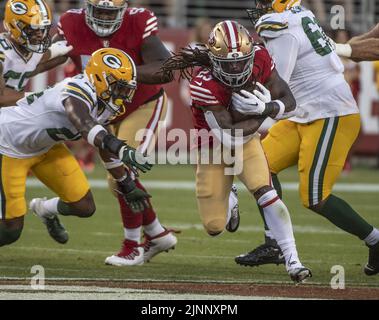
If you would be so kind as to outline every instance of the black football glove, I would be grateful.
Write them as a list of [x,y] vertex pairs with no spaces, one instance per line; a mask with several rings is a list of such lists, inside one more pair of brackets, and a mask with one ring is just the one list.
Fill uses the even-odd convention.
[[151,196],[143,190],[139,189],[131,178],[127,176],[127,178],[120,182],[118,182],[118,188],[117,192],[123,196],[126,202],[134,213],[141,212],[150,207],[148,200]]

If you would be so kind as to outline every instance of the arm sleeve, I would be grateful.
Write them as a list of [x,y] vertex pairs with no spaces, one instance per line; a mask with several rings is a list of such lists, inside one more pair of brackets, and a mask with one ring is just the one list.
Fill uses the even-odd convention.
[[266,46],[273,58],[275,62],[277,71],[282,78],[288,83],[295,67],[298,56],[299,48],[299,44],[297,38],[290,34],[285,34],[277,38],[271,39],[267,42]]

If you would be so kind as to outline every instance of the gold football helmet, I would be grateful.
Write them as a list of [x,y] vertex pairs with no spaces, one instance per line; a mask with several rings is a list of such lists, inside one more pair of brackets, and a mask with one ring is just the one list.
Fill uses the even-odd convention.
[[136,67],[131,57],[123,51],[115,48],[105,48],[97,50],[93,53],[85,68],[85,73],[93,84],[95,88],[98,99],[102,106],[108,109],[115,116],[122,115],[125,111],[124,103],[132,101],[137,86],[136,75]]
[[293,7],[298,6],[301,4],[301,0],[255,0],[255,5],[252,9],[248,9],[247,11],[250,18],[254,24],[258,21],[260,17],[268,13],[275,12],[280,13]]
[[51,39],[49,33],[52,22],[52,15],[50,9],[44,0],[8,0],[5,7],[4,26],[14,40],[28,50],[33,52],[42,53],[46,52],[51,43]]
[[128,6],[128,0],[86,0],[86,8],[85,12],[87,25],[100,37],[106,37],[112,34],[118,30],[121,26],[125,12]]
[[248,31],[243,26],[236,22],[227,20],[219,23],[214,27],[210,35],[207,46],[209,50],[209,56],[212,63],[212,74],[220,81],[224,84],[230,87],[235,88],[243,86],[248,81],[252,74],[254,58],[254,48],[253,41]]

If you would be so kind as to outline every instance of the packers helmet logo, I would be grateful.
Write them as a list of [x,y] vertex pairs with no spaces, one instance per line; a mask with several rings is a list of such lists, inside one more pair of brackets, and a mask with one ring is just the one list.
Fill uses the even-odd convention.
[[17,15],[23,15],[27,13],[28,12],[28,8],[27,8],[26,4],[25,4],[21,2],[16,2],[11,4],[11,8],[12,12],[16,14]]
[[103,60],[104,64],[113,69],[117,69],[121,68],[122,64],[122,62],[117,56],[109,54],[105,55],[104,54]]

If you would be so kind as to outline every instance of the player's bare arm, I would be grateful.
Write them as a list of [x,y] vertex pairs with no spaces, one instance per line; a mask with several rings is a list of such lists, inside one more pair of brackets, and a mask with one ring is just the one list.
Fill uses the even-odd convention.
[[369,38],[371,39],[358,40],[351,43],[350,42],[351,50],[351,54],[350,58],[355,61],[357,62],[364,61],[375,61],[379,60],[379,38]]
[[68,58],[67,54],[72,50],[72,46],[68,45],[64,37],[56,34],[53,38],[52,44],[49,48],[44,54],[40,62],[34,71],[31,75],[31,77],[55,68],[60,65],[66,62]]
[[138,82],[148,84],[159,84],[171,82],[172,78],[163,73],[161,69],[164,63],[171,55],[162,42],[157,36],[149,36],[145,41],[142,47],[142,55],[144,63],[143,65],[137,66],[137,78]]
[[346,44],[335,44],[336,51],[338,55],[344,57],[349,58],[357,62],[364,61],[374,61],[379,60],[379,23],[373,29],[366,33],[362,35],[353,38]]
[[116,155],[112,154],[109,150],[99,149],[99,154],[105,167],[115,180],[117,184],[117,188],[115,191],[120,194],[124,197],[127,203],[129,203],[134,213],[136,213],[144,210],[150,206],[147,200],[151,196],[144,191],[138,188],[128,172],[125,168],[123,163],[118,159]]
[[81,134],[83,138],[87,140],[91,144],[100,149],[108,150],[110,152],[118,156],[118,158],[125,164],[137,168],[143,172],[150,170],[152,166],[148,164],[145,157],[134,149],[108,132],[105,128],[96,122],[91,116],[88,107],[80,100],[69,96],[64,102],[64,106],[68,115],[68,118]]
[[206,109],[206,117],[211,128],[214,126],[211,123],[212,119],[209,119],[209,113],[207,116],[207,112],[212,114],[217,123],[219,128],[227,130],[231,130],[231,134],[234,135],[236,130],[242,130],[244,137],[255,133],[259,128],[266,118],[267,117],[249,116],[244,118],[246,119],[239,122],[233,119],[232,113],[222,106],[208,106]]
[[[266,88],[270,91],[271,97],[274,102],[279,100],[284,104],[285,108],[285,113],[293,112],[296,108],[296,101],[293,95],[291,90],[288,85],[280,76],[276,69],[274,69],[271,74],[271,75],[265,85]],[[278,114],[275,112],[279,111],[277,108],[277,103],[272,102],[274,103],[272,114],[273,112],[276,116]],[[270,116],[273,114],[269,115]]]

